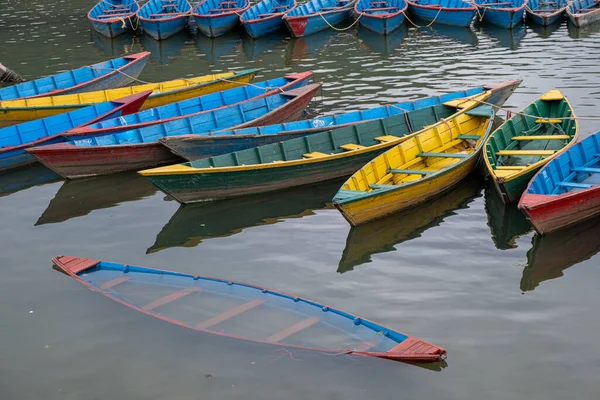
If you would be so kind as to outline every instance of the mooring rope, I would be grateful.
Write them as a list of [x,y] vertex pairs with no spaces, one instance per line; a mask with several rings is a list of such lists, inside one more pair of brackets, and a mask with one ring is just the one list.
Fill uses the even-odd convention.
[[431,27],[436,21],[438,17],[442,10],[442,9],[440,6],[436,15],[432,21],[428,24],[423,26],[415,24],[408,16],[403,10],[402,14],[404,14],[406,20],[413,25],[417,29],[425,27]]
[[326,22],[329,27],[337,31],[345,31],[350,29],[355,25],[356,25],[361,18],[363,14],[364,13],[359,14],[358,18],[351,24],[348,27],[344,28],[337,28],[331,24],[327,20],[323,15],[321,12],[316,13]]

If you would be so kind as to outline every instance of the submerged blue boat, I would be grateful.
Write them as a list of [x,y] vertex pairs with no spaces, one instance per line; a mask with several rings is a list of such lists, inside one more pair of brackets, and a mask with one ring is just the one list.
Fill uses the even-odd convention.
[[200,32],[209,37],[218,37],[230,31],[239,24],[240,16],[243,13],[250,7],[249,0],[203,0],[197,5],[193,9],[192,15]]
[[356,0],[310,0],[310,1],[288,12],[283,16],[283,20],[294,37],[301,37],[310,35],[329,28],[349,18]]
[[58,256],[52,260],[60,270],[92,290],[135,310],[184,327],[212,334],[295,349],[314,350],[331,354],[353,354],[416,363],[438,362],[446,358],[446,350],[419,339],[382,326],[368,320],[316,302],[265,288],[226,280],[69,256]]
[[383,35],[387,35],[398,29],[402,25],[404,21],[407,8],[407,4],[405,0],[358,0],[355,5],[354,9],[356,16],[359,20],[360,25],[370,30]]
[[134,0],[100,0],[100,2],[89,11],[88,17],[94,29],[105,37],[112,38],[132,29],[137,29],[137,15],[139,8],[138,3]]
[[160,40],[166,39],[181,31],[186,27],[192,8],[190,4],[187,0],[149,0],[139,11],[138,17],[142,27],[143,31],[155,39]]
[[475,0],[474,5],[478,8],[478,12],[483,22],[489,23],[504,28],[512,28],[523,22],[525,10],[529,0]]
[[0,129],[0,172],[35,162],[34,158],[24,150],[31,147],[63,142],[68,139],[60,135],[75,127],[89,124],[109,118],[113,118],[137,112],[152,91],[147,91],[118,100],[100,103],[68,112],[7,127]]
[[585,26],[600,21],[600,3],[596,0],[573,0],[568,6],[566,10],[569,20],[577,27]]
[[411,14],[419,19],[430,23],[464,27],[470,26],[472,20],[477,12],[477,8],[470,3],[460,0],[407,0]]
[[548,26],[556,22],[562,18],[565,13],[568,4],[566,0],[554,0],[550,1],[538,0],[529,0],[526,9],[526,18],[535,23],[544,26]]
[[[244,102],[255,98],[262,97],[304,86],[309,82],[313,74],[311,71],[287,75],[283,77],[255,83],[205,95],[145,110],[126,116],[95,123],[70,131],[70,135],[80,135],[91,136],[127,130],[136,129],[189,117],[196,114]],[[239,71],[243,74],[247,71]]]
[[[262,126],[231,130],[213,131],[200,135],[190,135],[164,138],[159,141],[180,157],[191,161],[204,158],[291,139],[329,130],[363,123],[377,119],[387,118],[403,113],[412,126],[420,126],[419,121],[411,119],[410,112],[442,104],[452,100],[476,95],[493,87],[489,85],[415,100],[363,110],[305,120]],[[492,97],[489,102],[500,105],[504,102],[504,98]]]
[[60,95],[102,90],[120,87],[132,83],[140,74],[150,56],[150,52],[142,52],[72,70],[5,87],[0,89],[0,101]]
[[283,27],[283,15],[296,7],[296,0],[263,0],[250,8],[240,16],[240,21],[249,35],[255,39],[276,31]]

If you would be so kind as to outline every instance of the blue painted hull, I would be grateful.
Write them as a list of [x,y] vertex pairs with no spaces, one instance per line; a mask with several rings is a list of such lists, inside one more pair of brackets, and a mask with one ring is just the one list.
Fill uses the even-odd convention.
[[439,11],[436,9],[416,7],[409,3],[409,7],[411,14],[424,21],[430,22],[435,20],[434,24],[440,24],[453,26],[466,27],[470,26],[471,22],[476,14],[476,10],[445,10]]
[[[35,163],[37,160],[23,149],[18,149],[20,150],[16,150],[0,154],[0,171],[4,171],[16,168],[30,164]],[[66,142],[66,138],[55,138],[57,139],[50,140],[43,143],[43,145],[47,145]]]
[[143,31],[153,38],[157,40],[163,40],[168,38],[174,35],[184,29],[187,25],[189,16],[186,15],[172,20],[167,21],[147,20],[142,20],[141,24]]
[[110,23],[103,23],[92,21],[92,27],[99,33],[108,38],[113,38],[133,29],[132,22],[136,23],[138,17],[134,17],[130,19],[124,19],[124,21],[119,21]]
[[352,10],[349,8],[345,10],[336,12],[329,12],[320,14],[313,14],[306,16],[297,16],[292,17],[288,16],[284,17],[284,22],[294,37],[304,37],[330,28],[330,25],[337,25],[350,17]]
[[216,16],[198,15],[194,14],[194,18],[199,31],[206,36],[211,37],[215,37],[222,36],[236,27],[239,22],[239,16],[235,14],[223,16]]
[[403,23],[405,19],[405,17],[403,13],[391,17],[377,18],[372,18],[364,15],[360,18],[359,23],[365,28],[377,33],[381,35],[387,35],[398,29]]
[[284,16],[280,16],[276,17],[263,20],[254,20],[246,22],[242,21],[242,25],[243,25],[247,33],[253,38],[258,38],[277,31],[283,27],[284,25],[282,18]]
[[483,14],[483,21],[497,26],[503,28],[512,28],[519,24],[523,22],[523,18],[525,10],[524,8],[517,9],[516,11],[504,11],[500,9],[484,8],[486,9],[480,9],[480,14]]

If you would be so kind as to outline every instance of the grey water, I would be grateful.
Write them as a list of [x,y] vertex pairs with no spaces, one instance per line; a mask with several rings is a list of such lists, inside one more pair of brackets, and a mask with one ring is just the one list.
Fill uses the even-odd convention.
[[[194,207],[181,207],[134,173],[65,183],[40,165],[0,175],[0,399],[395,399],[597,399],[600,392],[600,296],[600,224],[593,220],[557,235],[542,238],[534,234],[516,208],[503,205],[483,179],[473,178],[446,195],[419,208],[353,230],[329,203],[340,182]],[[362,29],[324,32],[304,39],[290,39],[285,32],[255,41],[236,31],[215,41],[185,32],[163,42],[132,34],[108,40],[92,32],[85,16],[93,0],[0,0],[0,62],[29,79],[143,50],[153,52],[140,80],[158,81],[254,67],[262,68],[257,80],[270,79],[290,72],[312,70],[324,88],[309,107],[312,114],[327,114],[365,108],[517,77],[524,80],[506,106],[516,111],[550,89],[559,88],[570,98],[578,116],[600,116],[600,24],[579,30],[563,22],[547,29],[525,24],[511,31],[476,24],[470,29],[444,28],[404,28],[385,39]],[[426,368],[376,359],[282,349],[196,332],[143,315],[89,290],[52,268],[50,259],[61,253],[225,278],[274,288],[334,306],[447,348],[448,362]],[[581,121],[582,138],[600,128],[595,121]]]

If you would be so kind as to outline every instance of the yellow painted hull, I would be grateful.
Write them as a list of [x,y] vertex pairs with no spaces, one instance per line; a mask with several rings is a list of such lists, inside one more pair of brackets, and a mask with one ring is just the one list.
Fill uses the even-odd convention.
[[446,172],[434,178],[413,183],[402,190],[394,190],[382,193],[379,196],[369,197],[346,204],[335,204],[350,224],[357,226],[413,206],[440,195],[450,189],[457,184],[469,174],[475,167],[479,159],[479,151],[478,154],[450,169]]
[[70,111],[93,104],[114,100],[149,90],[155,91],[142,106],[140,110],[152,108],[240,86],[240,84],[247,84],[253,79],[255,72],[250,70],[249,73],[238,74],[231,72],[203,76],[187,79],[180,79],[158,83],[139,85],[115,89],[77,94],[0,102],[0,127],[8,126],[28,121],[47,117]]

